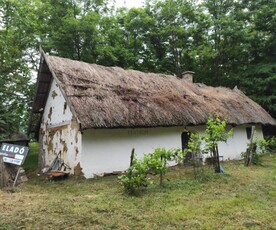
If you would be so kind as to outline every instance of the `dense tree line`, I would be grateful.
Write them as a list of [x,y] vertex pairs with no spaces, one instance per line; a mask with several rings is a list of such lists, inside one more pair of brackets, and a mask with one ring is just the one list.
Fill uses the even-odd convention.
[[37,65],[39,46],[43,47],[45,51],[51,54],[78,60],[109,66],[118,66],[150,72],[160,72],[180,76],[183,71],[190,70],[195,72],[195,81],[205,83],[209,85],[233,87],[237,85],[243,92],[258,102],[276,118],[276,109],[276,4],[275,0],[240,0],[236,1],[228,0],[205,0],[198,2],[191,0],[147,0],[143,8],[119,9],[112,7],[104,0],[28,0],[17,1],[7,0],[0,0],[0,129],[1,135],[26,128],[28,114],[34,89],[33,72]]

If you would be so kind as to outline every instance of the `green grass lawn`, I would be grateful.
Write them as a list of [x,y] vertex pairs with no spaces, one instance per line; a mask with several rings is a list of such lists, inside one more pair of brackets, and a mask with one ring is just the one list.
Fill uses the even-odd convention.
[[23,166],[26,171],[32,171],[37,169],[38,162],[38,158],[39,144],[36,142],[31,142],[29,145],[29,151]]
[[[215,174],[208,168],[204,169],[204,176],[199,180],[194,180],[191,168],[172,167],[166,175],[163,189],[156,185],[152,185],[138,192],[136,196],[129,196],[123,193],[123,187],[119,184],[116,176],[87,180],[76,177],[71,177],[66,180],[50,182],[43,176],[36,176],[33,171],[32,164],[26,163],[29,167],[28,171],[32,173],[31,179],[14,190],[0,191],[0,229],[276,229],[275,215],[276,211],[276,155],[268,155],[263,158],[263,166],[254,166],[246,168],[238,161],[223,163],[226,174]],[[159,178],[155,178],[157,185]],[[31,153],[28,157],[33,157]]]

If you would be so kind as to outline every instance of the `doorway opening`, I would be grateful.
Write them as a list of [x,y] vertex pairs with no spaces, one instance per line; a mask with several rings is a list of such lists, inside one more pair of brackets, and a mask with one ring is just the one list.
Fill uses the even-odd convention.
[[[190,137],[189,133],[185,131],[185,133],[184,131],[181,135],[182,151],[184,151],[188,146],[189,139]],[[183,162],[184,166],[188,166],[192,165],[191,162],[192,157],[192,153],[190,152],[188,152],[185,157]]]

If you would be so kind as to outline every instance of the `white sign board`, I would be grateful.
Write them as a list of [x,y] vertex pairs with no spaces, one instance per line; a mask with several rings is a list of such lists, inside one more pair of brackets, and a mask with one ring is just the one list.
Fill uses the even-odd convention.
[[25,146],[22,146],[5,143],[2,143],[0,150],[0,155],[3,155],[3,160],[6,164],[7,163],[18,165],[22,165],[24,162],[26,157],[29,150],[29,148]]

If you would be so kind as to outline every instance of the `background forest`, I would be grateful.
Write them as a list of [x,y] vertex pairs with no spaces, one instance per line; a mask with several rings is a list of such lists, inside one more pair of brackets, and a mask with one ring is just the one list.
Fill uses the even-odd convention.
[[203,0],[199,1],[189,0],[147,0],[143,8],[134,8],[130,9],[113,7],[104,0],[23,0],[19,1],[11,0],[0,0],[0,137],[2,138],[14,132],[27,130],[29,112],[31,108],[35,85],[35,72],[39,62],[39,45],[48,53],[77,60],[109,66],[118,66],[128,69],[134,69],[149,72],[157,72],[171,74],[178,76],[185,70],[195,71],[195,81],[214,86],[238,87],[247,95],[262,105],[275,119],[276,116],[276,2],[272,0]]

